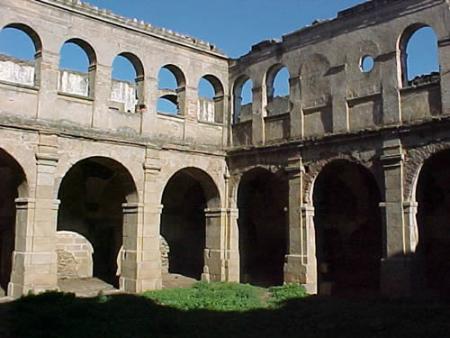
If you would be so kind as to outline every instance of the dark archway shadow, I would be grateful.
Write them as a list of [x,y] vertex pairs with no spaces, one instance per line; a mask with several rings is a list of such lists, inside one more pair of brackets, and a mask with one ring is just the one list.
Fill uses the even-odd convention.
[[450,150],[445,150],[435,154],[425,161],[420,173],[417,184],[416,195],[418,206],[416,219],[418,228],[419,240],[416,250],[414,262],[415,273],[417,277],[415,280],[415,288],[432,295],[438,296],[442,295],[446,296],[450,296],[450,173],[448,169],[450,166]]
[[[123,203],[136,201],[136,187],[130,173],[119,163],[112,159],[103,157],[92,157],[80,161],[71,167],[64,177],[59,188],[58,197],[61,203],[58,213],[58,221],[57,230],[74,232],[84,237],[93,247],[92,258],[93,262],[92,275],[87,277],[95,277],[106,283],[119,287],[120,268],[121,258],[119,254],[123,244],[124,230],[124,220]],[[63,247],[64,254],[74,254],[69,247]],[[57,271],[59,277],[61,272]]]
[[163,266],[163,273],[175,274],[192,279],[200,280],[205,266],[204,252],[207,245],[207,231],[205,210],[209,208],[217,208],[220,204],[220,198],[218,189],[212,178],[207,173],[200,169],[192,167],[188,167],[178,171],[170,178],[165,187],[162,198],[163,211],[161,217],[161,225],[160,234],[168,244],[168,259],[167,266]]
[[336,160],[326,165],[320,173],[315,182],[313,196],[315,211],[314,219],[316,239],[319,295],[352,295],[356,293],[369,295],[378,293],[380,285],[380,265],[382,250],[382,229],[381,214],[379,206],[381,199],[376,181],[369,171],[361,165],[344,160]]
[[283,266],[287,249],[287,211],[289,191],[288,182],[283,173],[274,174],[264,168],[256,168],[244,174],[239,185],[238,194],[238,201],[239,217],[238,221],[239,235],[240,273],[241,282],[261,286],[266,286],[282,285],[284,280]]
[[276,308],[255,310],[244,312],[221,312],[205,310],[183,311],[160,305],[143,297],[132,295],[118,295],[107,298],[76,298],[70,294],[52,293],[24,298],[12,303],[0,304],[0,337],[5,338],[94,338],[103,337],[114,338],[203,337],[207,338],[296,337],[308,338],[327,337],[357,338],[388,337],[450,337],[450,303],[408,299],[393,300],[380,298],[351,300],[327,297],[311,297],[291,300]]

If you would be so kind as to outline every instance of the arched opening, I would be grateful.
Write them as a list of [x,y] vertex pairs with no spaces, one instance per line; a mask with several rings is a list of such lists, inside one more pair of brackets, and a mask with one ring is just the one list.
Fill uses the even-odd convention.
[[400,40],[400,49],[401,67],[403,87],[414,86],[426,83],[439,81],[440,77],[439,53],[438,46],[438,39],[433,29],[429,26],[421,24],[417,24],[411,26],[405,31]]
[[315,210],[316,253],[318,272],[318,292],[325,295],[366,294],[378,293],[380,278],[380,263],[382,251],[381,214],[379,207],[380,195],[376,182],[370,172],[362,166],[343,160],[337,160],[325,166],[317,178],[314,185],[313,198]]
[[181,69],[174,65],[167,65],[162,67],[158,75],[158,86],[160,94],[157,106],[157,112],[162,114],[173,115],[184,115],[185,90],[186,82],[185,77]]
[[[58,277],[63,278],[81,279],[93,277],[115,287],[119,287],[119,279],[122,268],[123,258],[120,253],[122,245],[127,249],[124,237],[133,237],[132,233],[136,225],[125,223],[123,208],[124,203],[137,202],[136,189],[133,179],[128,171],[119,163],[111,159],[102,157],[92,157],[76,163],[67,173],[62,180],[57,197],[61,202],[59,210],[57,230],[59,235],[57,244],[58,262]],[[92,266],[84,267],[82,276],[80,269],[75,269],[74,275],[67,277],[68,264],[75,264],[80,265],[87,264]],[[79,246],[68,245],[65,239],[69,233]],[[126,224],[128,233],[125,235],[124,227]]]
[[233,94],[234,109],[233,110],[233,123],[238,123],[247,121],[252,120],[252,113],[253,91],[253,83],[251,79],[246,76],[241,76],[235,83]]
[[289,95],[290,87],[289,83],[290,75],[288,69],[284,65],[278,64],[270,68],[266,77],[266,85],[267,101],[266,112],[267,116],[284,114],[289,112],[290,108],[290,100]]
[[419,242],[416,249],[417,259],[420,269],[418,277],[422,277],[421,289],[439,295],[443,295],[450,296],[450,191],[450,151],[446,150],[438,153],[426,160],[420,173],[417,185],[416,196],[418,204],[417,220],[419,235]]
[[26,183],[25,174],[19,164],[7,153],[0,148],[0,188],[1,192],[0,197],[0,297],[6,295],[8,285],[10,281],[12,269],[12,258],[15,247],[15,238],[16,208],[15,199],[18,197],[25,197]]
[[61,92],[78,96],[94,98],[95,73],[96,67],[96,57],[93,48],[85,41],[78,39],[72,39],[65,42],[60,52],[60,67],[59,90]]
[[[168,271],[171,275],[175,274],[193,279],[200,280],[205,263],[204,258],[204,252],[206,245],[206,225],[205,208],[219,207],[219,196],[217,188],[211,178],[204,172],[199,169],[193,168],[186,168],[179,171],[172,176],[165,187],[162,198],[163,210],[161,218],[161,227],[160,232],[162,237],[166,242],[168,246],[168,261],[166,261],[167,266],[163,266],[163,272]],[[168,276],[163,276],[163,281],[167,280]]]
[[239,217],[238,221],[239,233],[240,277],[241,282],[264,286],[283,285],[284,277],[283,269],[285,257],[287,250],[287,211],[289,195],[287,178],[281,174],[274,174],[261,168],[248,171],[242,178],[238,191],[238,201]]
[[111,108],[119,111],[132,113],[145,110],[144,99],[144,69],[140,60],[134,55],[130,53],[121,53],[114,59],[112,69]]
[[40,65],[42,44],[39,37],[34,30],[27,26],[22,24],[11,24],[4,27],[0,32],[0,80],[21,85],[34,86],[39,85],[40,79]]
[[223,123],[224,107],[224,92],[223,87],[219,79],[212,75],[206,75],[200,79],[198,88],[199,100],[198,120],[202,121],[218,123]]

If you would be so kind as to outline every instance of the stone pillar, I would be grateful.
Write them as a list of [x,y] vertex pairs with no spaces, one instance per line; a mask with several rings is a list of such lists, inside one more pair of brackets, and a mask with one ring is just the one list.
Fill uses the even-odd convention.
[[188,87],[187,85],[185,92],[185,104],[184,137],[186,142],[191,143],[195,143],[196,136],[198,132],[198,102],[197,87]]
[[231,114],[230,107],[230,96],[228,95],[223,95],[223,98],[221,103],[222,105],[222,120],[221,122],[223,125],[222,143],[224,147],[230,146],[232,141],[231,140],[231,123],[229,123],[231,117],[229,115]]
[[16,246],[13,255],[13,269],[10,283],[8,287],[8,294],[13,297],[17,297],[30,291],[39,292],[57,289],[57,269],[56,236],[59,200],[54,199],[55,191],[55,173],[58,161],[57,146],[57,136],[41,134],[36,155],[37,173],[34,199],[17,199],[16,236]]
[[120,253],[121,257],[119,259],[121,263],[120,266],[120,277],[119,282],[120,286],[120,290],[132,293],[140,292],[138,285],[138,269],[139,233],[139,229],[141,226],[139,218],[142,213],[143,206],[138,203],[122,203],[123,213],[123,246]]
[[225,262],[226,276],[225,280],[229,282],[240,282],[240,268],[239,245],[238,210],[236,200],[233,195],[234,190],[230,178],[231,178],[227,167],[224,177],[225,181],[225,196],[227,196],[226,203],[226,221],[225,230],[226,252]]
[[404,218],[405,214],[405,207],[403,195],[403,166],[404,156],[402,146],[399,139],[393,139],[384,141],[383,154],[380,159],[384,170],[385,198],[385,202],[380,203],[382,213],[383,225],[383,245],[381,271],[381,292],[386,295],[395,296],[403,296],[410,294],[410,276],[411,260],[408,256],[411,252],[407,245],[408,241],[407,238],[409,231]]
[[395,51],[384,54],[377,57],[376,62],[381,64],[382,93],[383,111],[383,125],[396,125],[401,123],[401,111],[400,104],[399,87],[401,79],[399,72],[399,67],[397,63],[397,52]]
[[112,72],[112,67],[98,64],[96,67],[96,73],[94,79],[95,84],[90,83],[90,85],[94,86],[94,92],[90,91],[94,96],[94,109],[93,109],[91,125],[92,127],[101,129],[105,127],[105,123],[109,118],[109,104],[111,100],[111,92],[112,80],[111,76]]
[[39,83],[36,84],[39,86],[39,92],[37,116],[36,117],[40,119],[58,119],[58,113],[55,109],[55,104],[57,100],[57,96],[59,83],[59,53],[48,50],[43,50],[40,60],[40,64]]
[[209,281],[225,281],[226,277],[225,268],[226,241],[225,236],[225,225],[227,213],[226,209],[217,208],[215,209],[205,209],[206,225],[206,245],[204,253],[204,270],[202,276],[202,280]]
[[346,94],[347,86],[346,81],[347,81],[345,69],[345,65],[339,65],[331,68],[329,72],[333,74],[330,81],[331,91],[332,117],[333,129],[333,133],[344,133],[349,131],[349,117],[348,106],[346,98]]
[[265,129],[263,111],[263,90],[261,86],[257,87],[255,86],[252,90],[253,94],[252,113],[252,145],[260,145],[264,144],[265,140]]
[[159,289],[162,287],[162,275],[160,245],[160,226],[162,207],[159,199],[161,195],[160,193],[159,174],[161,169],[159,155],[159,150],[148,148],[146,152],[146,159],[144,165],[143,217],[142,223],[138,225],[136,232],[137,246],[136,269],[136,292]]
[[289,221],[288,230],[289,234],[288,251],[285,262],[284,271],[284,277],[285,283],[299,283],[304,285],[309,294],[317,294],[317,275],[315,245],[315,236],[313,220],[314,214],[314,208],[304,203],[303,198],[303,185],[304,173],[301,158],[297,157],[289,160],[289,165],[286,169],[289,176]]
[[29,259],[26,258],[30,256],[28,252],[33,241],[33,230],[35,207],[35,200],[28,198],[17,198],[16,201],[15,249],[13,255],[11,278],[8,288],[7,294],[11,297],[17,298],[32,288],[27,289],[26,284],[30,284],[30,280],[26,273],[31,269]]
[[231,282],[240,282],[240,267],[239,244],[239,239],[238,216],[239,212],[237,208],[227,208],[227,221],[226,236],[225,236],[227,243],[226,268],[226,281]]
[[442,113],[445,115],[450,115],[450,38],[446,38],[438,42],[439,50],[440,75],[441,78],[440,83],[441,92],[442,108]]
[[145,101],[145,109],[141,113],[141,134],[145,136],[151,135],[154,131],[157,124],[157,105],[159,97],[158,96],[159,92],[158,87],[158,79],[150,76],[146,76],[145,82],[146,94],[144,97]]
[[304,126],[303,115],[301,98],[300,77],[296,76],[289,79],[290,89],[290,100],[292,103],[292,107],[290,111],[290,137],[294,139],[299,139],[303,138],[304,133],[303,126]]

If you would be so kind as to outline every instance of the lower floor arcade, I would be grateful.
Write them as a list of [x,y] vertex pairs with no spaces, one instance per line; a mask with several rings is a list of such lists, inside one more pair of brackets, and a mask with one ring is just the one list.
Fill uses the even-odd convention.
[[[450,253],[450,174],[450,150],[433,151],[411,170],[403,156],[381,156],[377,162],[366,163],[342,156],[320,161],[320,165],[305,165],[301,158],[279,167],[259,165],[227,172],[224,158],[215,158],[217,165],[212,171],[208,166],[209,158],[190,163],[180,161],[169,170],[165,169],[159,151],[146,151],[143,165],[130,165],[104,153],[93,156],[80,156],[63,164],[49,153],[37,152],[35,167],[26,169],[12,151],[0,149],[0,293],[16,297],[30,290],[39,291],[58,288],[58,281],[65,280],[95,278],[114,288],[130,292],[137,292],[161,287],[165,275],[176,275],[195,280],[242,282],[262,286],[272,286],[290,282],[306,284],[309,292],[330,295],[394,293],[404,285],[409,285],[409,292],[417,287],[431,295],[449,294],[450,268],[447,257]],[[411,187],[400,196],[395,189],[404,189],[409,181]]]

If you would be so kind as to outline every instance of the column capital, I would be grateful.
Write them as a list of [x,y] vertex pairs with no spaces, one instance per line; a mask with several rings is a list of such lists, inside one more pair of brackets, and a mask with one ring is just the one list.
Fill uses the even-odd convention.
[[306,213],[314,213],[315,211],[315,210],[314,206],[307,204],[305,204],[300,206],[300,211]]
[[129,214],[138,213],[139,209],[141,209],[145,206],[143,205],[145,204],[137,202],[135,203],[124,203],[123,202],[122,207],[124,214]]
[[296,177],[298,176],[305,171],[303,164],[303,162],[301,156],[297,156],[288,159],[288,163],[286,167],[284,168],[288,175],[291,176]]
[[145,161],[143,165],[143,167],[146,172],[159,173],[161,170],[160,158],[159,149],[149,148],[146,149],[146,154]]
[[205,214],[205,216],[209,218],[216,217],[220,217],[227,213],[227,211],[230,209],[222,208],[208,208],[204,210]]
[[32,198],[17,198],[15,199],[16,209],[25,209],[34,208],[36,203],[36,199]]
[[391,139],[384,141],[383,147],[383,152],[381,156],[380,155],[380,160],[385,167],[399,166],[403,162],[404,158],[404,154],[402,144],[400,139]]

